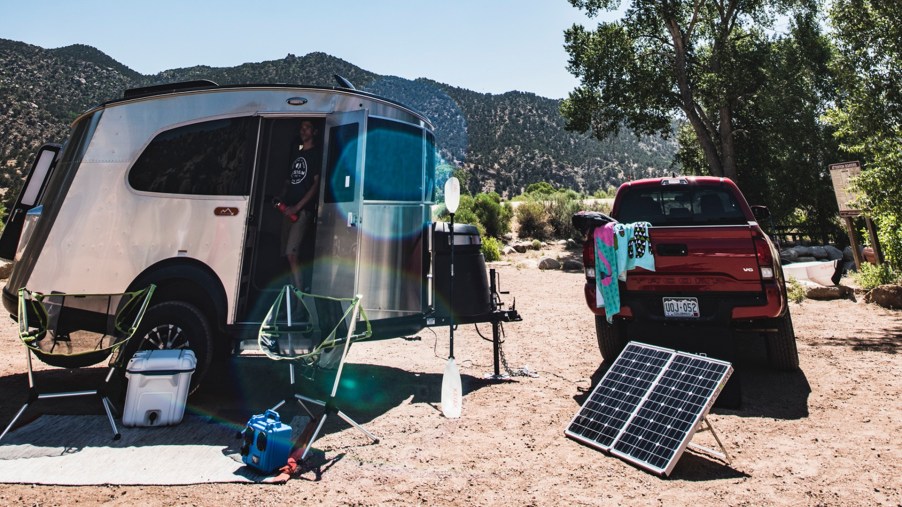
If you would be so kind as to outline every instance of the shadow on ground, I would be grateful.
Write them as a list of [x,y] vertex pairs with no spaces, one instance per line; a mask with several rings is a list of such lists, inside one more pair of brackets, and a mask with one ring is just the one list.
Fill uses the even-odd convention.
[[861,329],[853,335],[845,337],[816,337],[810,344],[817,347],[827,346],[832,347],[846,347],[859,352],[880,352],[888,354],[898,354],[902,348],[902,321],[892,329],[884,329],[878,328],[874,329],[866,328]]
[[[262,413],[282,400],[291,398],[295,392],[319,400],[327,400],[331,392],[336,370],[305,371],[296,367],[296,391],[291,388],[288,363],[271,361],[263,358],[238,358],[210,370],[197,392],[189,396],[185,413],[209,416],[242,427],[252,415]],[[442,373],[418,373],[385,366],[346,363],[336,395],[335,406],[359,423],[365,424],[405,402],[430,404],[440,411]],[[108,369],[96,367],[77,370],[55,369],[35,372],[35,384],[42,393],[95,388],[102,385]],[[66,415],[99,415],[105,413],[97,396],[38,400],[26,410],[17,425],[21,426],[43,414]],[[28,377],[24,373],[0,377],[0,428],[5,427],[28,398]],[[462,374],[464,396],[490,384],[479,378]],[[114,407],[121,411],[125,397],[123,384],[114,382],[110,389]],[[324,429],[325,433],[346,428],[346,424],[337,418],[331,418]],[[285,405],[282,420],[289,420],[300,407],[295,401]]]
[[[211,371],[203,385],[190,400],[190,408],[235,421],[246,421],[250,415],[260,413],[297,393],[318,400],[327,400],[333,387],[336,370],[295,368],[295,387],[291,386],[288,362],[276,362],[262,358],[237,358],[221,369]],[[344,367],[336,394],[335,406],[359,422],[364,423],[382,415],[404,402],[431,404],[439,411],[442,374],[413,372],[387,366],[352,363],[347,363]],[[481,379],[462,374],[463,395],[473,392],[486,385]]]
[[[697,341],[679,349],[687,352],[702,353],[732,362],[734,371],[722,392],[715,401],[712,412],[733,414],[743,417],[764,417],[790,420],[808,417],[808,398],[812,390],[803,370],[777,371],[768,367],[763,340],[760,336],[742,334],[740,339],[734,341],[735,347],[724,347],[720,344],[714,344]],[[581,406],[610,367],[612,361],[604,361],[591,377],[591,387],[576,394],[573,399]],[[669,348],[678,349],[681,344],[665,339],[650,344]]]

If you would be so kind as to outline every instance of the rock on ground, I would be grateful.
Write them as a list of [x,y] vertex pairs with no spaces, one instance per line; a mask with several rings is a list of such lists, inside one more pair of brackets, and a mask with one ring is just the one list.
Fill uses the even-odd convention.
[[902,285],[881,285],[868,292],[865,297],[866,302],[876,304],[885,308],[894,309],[902,309]]
[[5,261],[0,261],[0,280],[8,279],[12,271],[13,263]]

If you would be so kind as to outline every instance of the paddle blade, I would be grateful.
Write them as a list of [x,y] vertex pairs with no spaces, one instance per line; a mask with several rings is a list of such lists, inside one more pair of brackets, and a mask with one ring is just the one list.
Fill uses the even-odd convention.
[[453,358],[449,358],[448,362],[444,371],[442,382],[441,408],[445,417],[454,419],[461,417],[462,405],[462,390],[460,374],[455,362]]

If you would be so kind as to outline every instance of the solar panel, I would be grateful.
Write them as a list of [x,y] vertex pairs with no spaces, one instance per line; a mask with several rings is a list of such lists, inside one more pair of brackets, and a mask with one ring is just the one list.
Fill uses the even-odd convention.
[[652,472],[668,475],[733,371],[730,363],[701,356],[631,341],[605,374],[573,419],[565,432],[567,436],[620,457]]

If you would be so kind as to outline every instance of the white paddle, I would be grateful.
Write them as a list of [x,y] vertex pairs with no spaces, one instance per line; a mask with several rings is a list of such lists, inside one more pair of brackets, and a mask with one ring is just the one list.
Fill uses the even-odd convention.
[[444,372],[442,382],[441,405],[443,415],[448,418],[455,419],[461,417],[462,407],[462,389],[460,373],[453,357],[449,357]]
[[460,185],[458,179],[453,176],[446,181],[444,188],[446,206],[450,214],[450,277],[448,301],[450,316],[450,337],[449,358],[444,371],[442,382],[441,406],[444,416],[448,418],[460,418],[462,409],[462,391],[460,373],[455,363],[453,350],[454,316],[453,304],[454,276],[454,215],[459,205],[460,193]]

